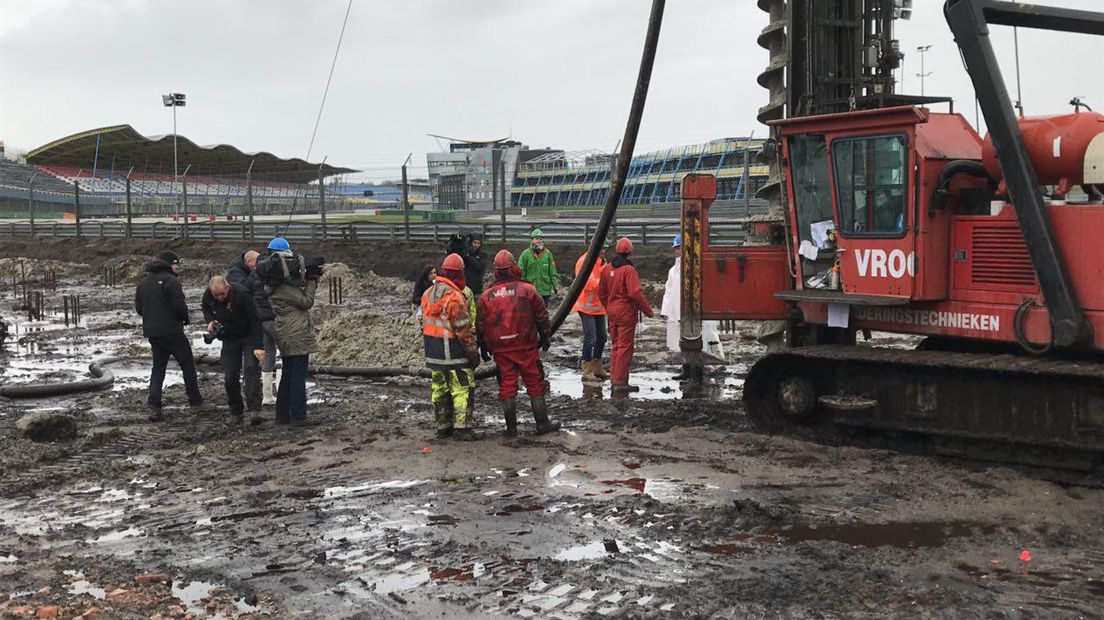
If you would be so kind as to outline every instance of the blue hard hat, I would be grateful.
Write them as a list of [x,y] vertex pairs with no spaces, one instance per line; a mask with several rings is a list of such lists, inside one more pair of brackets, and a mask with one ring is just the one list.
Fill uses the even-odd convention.
[[673,238],[672,247],[677,247],[681,246],[681,233],[676,233]]
[[282,237],[275,237],[268,243],[267,249],[271,251],[291,251],[290,245],[286,239]]

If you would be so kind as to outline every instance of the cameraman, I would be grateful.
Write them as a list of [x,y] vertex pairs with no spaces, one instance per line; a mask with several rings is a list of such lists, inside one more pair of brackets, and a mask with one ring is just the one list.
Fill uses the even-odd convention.
[[465,231],[461,230],[451,235],[446,245],[446,254],[457,254],[463,259],[466,284],[476,298],[482,293],[484,286],[483,281],[485,272],[489,263],[489,257],[482,248],[483,242],[483,236],[481,232]]
[[461,255],[464,261],[465,281],[476,298],[483,293],[484,285],[484,274],[487,268],[489,258],[486,252],[482,249],[483,241],[483,236],[481,232],[471,232],[465,253]]
[[[276,423],[305,427],[307,408],[306,383],[310,352],[314,351],[316,344],[310,311],[314,304],[318,281],[321,276],[321,260],[294,256],[285,239],[277,238],[286,249],[274,252],[257,266],[258,275],[265,284],[265,291],[275,316],[275,337],[283,365],[276,401]],[[275,238],[270,246],[277,243]]]
[[[261,322],[257,314],[251,294],[244,286],[229,283],[224,276],[218,275],[212,277],[202,299],[201,305],[208,332],[203,338],[209,342],[217,338],[222,340],[220,361],[224,372],[224,382],[233,423],[240,423],[247,407],[251,413],[251,423],[258,424],[261,420],[259,413],[261,405],[260,363],[264,356]],[[241,377],[244,365],[245,401],[243,405]]]

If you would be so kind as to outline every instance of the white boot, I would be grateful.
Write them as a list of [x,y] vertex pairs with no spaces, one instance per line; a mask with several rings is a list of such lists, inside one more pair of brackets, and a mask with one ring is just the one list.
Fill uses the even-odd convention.
[[262,373],[262,393],[263,395],[262,406],[270,406],[275,405],[276,401],[274,390],[275,376],[275,372],[270,373]]

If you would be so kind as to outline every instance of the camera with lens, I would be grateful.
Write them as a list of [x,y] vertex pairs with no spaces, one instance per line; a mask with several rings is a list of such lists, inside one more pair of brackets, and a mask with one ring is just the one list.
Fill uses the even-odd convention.
[[306,257],[302,259],[305,280],[316,280],[321,278],[326,260],[324,257]]
[[224,335],[224,327],[220,322],[215,322],[214,327],[209,331],[203,334],[202,337],[205,343],[209,345],[213,343],[216,339],[221,340]]
[[301,286],[305,280],[317,280],[321,278],[325,261],[325,257],[305,257],[297,255],[289,256],[273,255],[257,263],[256,270],[259,277],[266,286],[273,288],[285,283],[295,286]]

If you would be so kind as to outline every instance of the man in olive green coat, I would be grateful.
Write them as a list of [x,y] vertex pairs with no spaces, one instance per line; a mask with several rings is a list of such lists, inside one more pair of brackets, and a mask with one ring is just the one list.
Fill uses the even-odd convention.
[[558,275],[554,259],[551,252],[544,247],[542,230],[538,228],[531,231],[531,245],[520,254],[517,262],[522,274],[522,278],[532,284],[547,305],[551,297],[556,291],[558,280]]
[[274,286],[266,284],[266,291],[275,316],[275,338],[282,360],[282,372],[277,394],[276,411],[276,422],[296,426],[304,426],[306,422],[306,384],[309,356],[316,348],[316,341],[310,313],[315,301],[318,279],[307,275],[301,268],[302,260],[292,263],[301,267],[293,273],[287,260],[291,255],[291,251],[277,252],[266,260],[279,262],[271,266],[271,272],[283,271],[283,279]]

